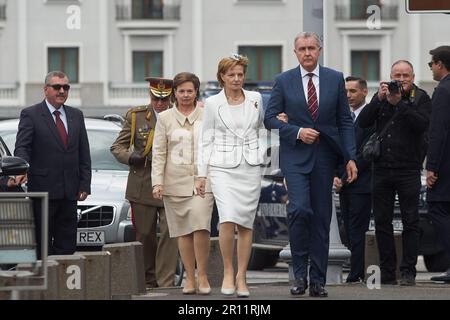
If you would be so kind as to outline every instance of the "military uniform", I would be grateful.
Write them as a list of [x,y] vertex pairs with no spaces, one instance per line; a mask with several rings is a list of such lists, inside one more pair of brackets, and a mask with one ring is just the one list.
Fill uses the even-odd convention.
[[[136,230],[137,240],[143,244],[144,252],[144,262],[146,273],[146,283],[152,287],[166,287],[173,286],[178,255],[178,251],[176,239],[170,239],[163,203],[161,200],[154,199],[152,195],[151,166],[153,137],[156,124],[156,115],[151,105],[131,108],[126,115],[126,121],[118,137],[111,147],[111,152],[119,162],[129,165],[130,169],[126,191],[126,198],[130,201],[133,212],[133,222]],[[133,153],[141,156],[139,163],[130,163],[130,157],[133,157]],[[157,240],[157,225],[159,215],[159,226],[160,236]]]

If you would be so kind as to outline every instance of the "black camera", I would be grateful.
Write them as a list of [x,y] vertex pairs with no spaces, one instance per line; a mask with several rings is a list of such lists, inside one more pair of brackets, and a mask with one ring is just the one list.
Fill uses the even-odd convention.
[[383,82],[388,85],[388,89],[391,94],[398,93],[402,93],[402,82],[397,80],[393,80],[389,82]]

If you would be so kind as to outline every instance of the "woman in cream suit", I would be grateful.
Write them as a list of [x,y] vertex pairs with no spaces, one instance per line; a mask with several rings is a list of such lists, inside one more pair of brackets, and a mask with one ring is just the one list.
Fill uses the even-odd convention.
[[[239,297],[249,297],[249,292],[246,282],[246,273],[252,245],[253,225],[260,195],[262,153],[263,147],[260,141],[260,133],[265,131],[263,124],[264,115],[261,97],[260,93],[243,90],[243,86],[248,63],[248,58],[235,54],[220,61],[217,76],[219,82],[224,89],[218,94],[207,99],[205,103],[205,107],[201,141],[199,148],[199,177],[203,177],[200,186],[206,185],[208,181],[206,176],[209,169],[211,185],[218,209],[219,215],[219,241],[222,254],[224,269],[224,276],[221,292],[226,295],[232,295],[236,292]],[[236,278],[234,278],[233,260],[235,229],[238,235],[237,246],[237,257],[238,267]],[[203,189],[198,189],[199,194],[203,194]]]
[[209,184],[201,188],[202,196],[197,195],[195,185],[197,177],[197,148],[203,112],[202,108],[196,106],[200,83],[198,77],[190,73],[181,73],[175,76],[173,84],[174,98],[176,107],[161,113],[156,125],[153,149],[152,168],[153,196],[164,201],[169,231],[171,238],[177,237],[179,250],[186,272],[186,281],[183,291],[184,295],[196,293],[195,268],[197,263],[198,275],[198,294],[209,294],[211,290],[207,276],[207,264],[210,247],[210,227],[213,204],[213,198]]

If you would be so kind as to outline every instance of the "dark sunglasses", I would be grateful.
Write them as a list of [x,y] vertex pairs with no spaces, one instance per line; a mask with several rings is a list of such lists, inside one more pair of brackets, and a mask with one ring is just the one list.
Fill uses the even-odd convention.
[[431,69],[432,67],[435,62],[433,61],[429,62],[428,61],[428,65]]
[[53,88],[54,90],[59,91],[60,91],[62,87],[64,91],[69,91],[70,89],[70,85],[67,84],[63,85],[57,84],[53,84],[55,85],[48,85],[48,86]]

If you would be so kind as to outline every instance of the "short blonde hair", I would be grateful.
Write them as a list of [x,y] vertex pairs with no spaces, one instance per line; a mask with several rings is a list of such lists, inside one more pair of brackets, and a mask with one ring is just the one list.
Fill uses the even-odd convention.
[[217,74],[217,79],[221,87],[224,87],[224,81],[223,81],[221,76],[225,74],[228,70],[234,67],[239,65],[243,67],[244,69],[244,74],[246,74],[249,61],[249,59],[245,56],[240,55],[236,54],[233,54],[229,57],[222,58],[220,62],[219,62]]

